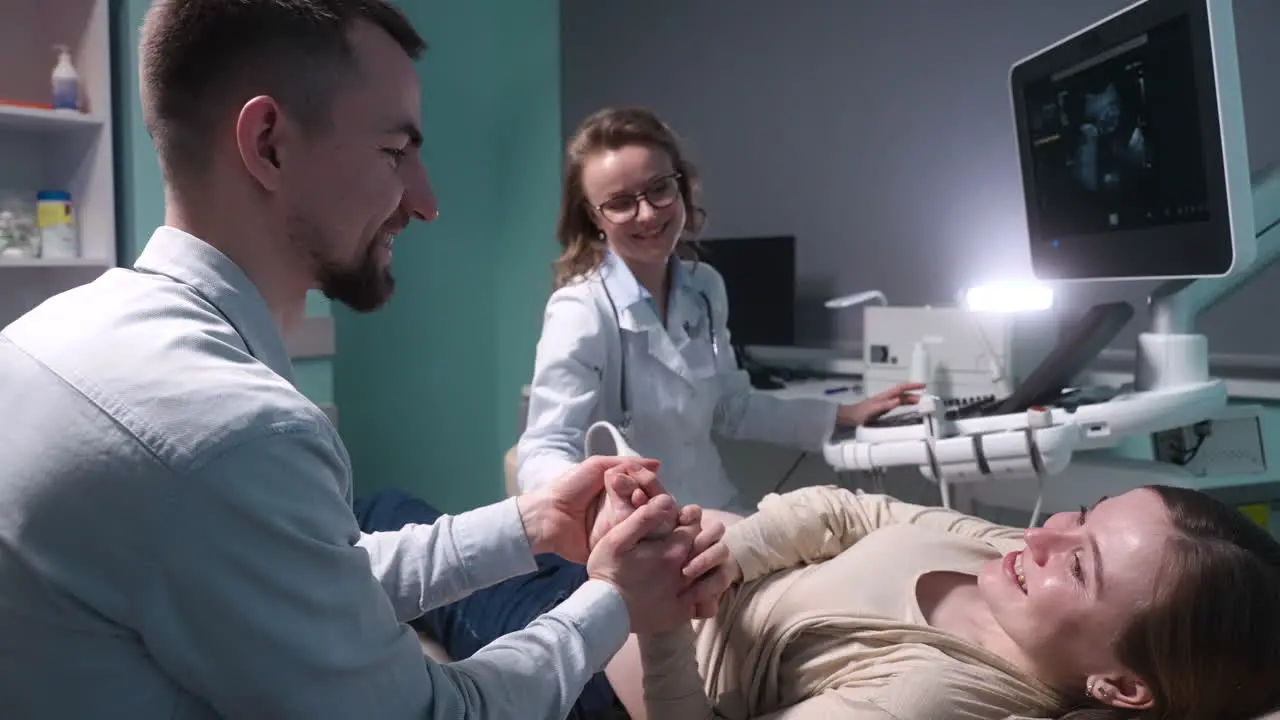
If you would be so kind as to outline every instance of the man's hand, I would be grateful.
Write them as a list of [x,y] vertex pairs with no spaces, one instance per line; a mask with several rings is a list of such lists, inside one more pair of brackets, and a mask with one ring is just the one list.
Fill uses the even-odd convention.
[[658,461],[641,458],[596,456],[584,460],[546,487],[520,496],[516,502],[534,554],[554,553],[569,561],[581,564],[586,562],[590,551],[588,542],[603,492],[605,473],[616,467],[629,478],[637,492],[643,492],[649,497],[666,494],[657,480]]
[[678,515],[674,501],[669,495],[659,495],[648,500],[604,535],[593,549],[587,562],[587,571],[590,578],[605,581],[617,588],[625,601],[631,621],[631,632],[646,634],[666,632],[688,622],[692,616],[691,598],[686,591],[691,587],[682,572],[695,541],[696,532],[689,526],[677,527],[663,538],[651,538],[663,525],[676,524]]

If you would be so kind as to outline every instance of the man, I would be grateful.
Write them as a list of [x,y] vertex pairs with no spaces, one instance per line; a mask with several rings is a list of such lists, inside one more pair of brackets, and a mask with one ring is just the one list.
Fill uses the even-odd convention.
[[[691,585],[681,574],[687,560],[723,549],[715,528],[698,533],[697,511],[677,517],[676,505],[657,486],[652,463],[593,458],[543,492],[395,533],[360,535],[350,507],[351,477],[347,452],[324,415],[293,388],[283,339],[297,324],[310,288],[365,312],[391,297],[391,239],[413,219],[433,220],[437,210],[420,157],[419,87],[413,64],[424,43],[398,10],[379,0],[157,0],[146,17],[140,51],[142,103],[166,180],[166,219],[132,270],[113,269],[94,282],[51,299],[0,332],[0,414],[6,418],[0,452],[0,696],[6,718],[562,718],[589,677],[621,646],[629,630],[644,632],[678,625],[722,590],[715,578]],[[428,663],[404,621],[483,586],[534,569],[533,555],[544,551],[586,564],[592,581],[528,627],[449,667]],[[628,517],[593,512],[608,469],[613,489],[644,504]]]

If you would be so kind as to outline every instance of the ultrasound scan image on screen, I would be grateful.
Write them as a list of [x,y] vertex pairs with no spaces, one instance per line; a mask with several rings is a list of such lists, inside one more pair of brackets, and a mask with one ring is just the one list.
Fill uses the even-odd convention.
[[1179,18],[1104,51],[1093,58],[1064,69],[1027,88],[1025,100],[1036,179],[1036,200],[1044,238],[1088,235],[1205,221],[1210,209],[1195,85],[1187,80],[1193,73],[1188,20]]

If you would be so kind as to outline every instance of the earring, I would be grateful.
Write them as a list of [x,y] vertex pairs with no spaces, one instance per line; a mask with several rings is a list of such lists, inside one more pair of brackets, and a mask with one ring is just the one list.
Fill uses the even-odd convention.
[[606,240],[606,235],[604,231],[600,230],[598,233],[598,239],[602,241]]

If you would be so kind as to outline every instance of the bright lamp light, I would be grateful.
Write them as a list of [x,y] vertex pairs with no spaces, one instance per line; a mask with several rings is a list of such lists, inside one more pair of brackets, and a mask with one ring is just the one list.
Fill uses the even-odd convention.
[[1041,311],[1051,308],[1053,304],[1053,293],[1051,288],[1037,283],[997,283],[973,287],[965,292],[965,306],[972,311],[1016,312]]

